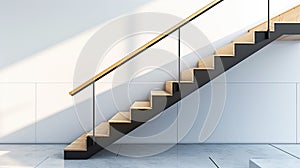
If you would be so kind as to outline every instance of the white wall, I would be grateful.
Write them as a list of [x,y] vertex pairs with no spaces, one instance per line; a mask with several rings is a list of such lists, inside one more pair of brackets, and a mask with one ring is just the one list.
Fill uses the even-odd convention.
[[[222,142],[227,143],[237,142],[246,143],[298,143],[299,135],[298,112],[299,100],[298,102],[299,93],[298,88],[300,79],[297,74],[300,70],[298,65],[300,43],[297,41],[276,41],[253,55],[226,73],[227,79],[227,98],[223,116],[217,128],[207,142],[214,143]],[[199,131],[203,123],[201,117],[205,116],[206,112],[202,111],[198,117],[198,121],[187,137],[182,142],[197,142],[199,138]],[[205,92],[207,88],[206,86],[198,91]]]
[[[75,139],[86,129],[90,129],[90,101],[85,102],[75,110],[73,98],[67,94],[73,87],[73,76],[76,63],[82,49],[90,37],[101,27],[112,19],[132,13],[145,12],[162,12],[176,15],[183,18],[210,1],[203,1],[145,0],[125,2],[120,0],[106,1],[92,1],[88,3],[84,1],[45,1],[41,2],[31,0],[27,1],[0,1],[0,134],[0,143],[68,143]],[[296,75],[300,70],[297,65],[300,46],[298,42],[282,42],[275,42],[231,70],[227,74],[227,96],[224,114],[217,128],[207,142],[211,143],[218,142],[231,143],[248,142],[263,143],[280,142],[295,143],[299,139],[297,111],[300,78]],[[249,1],[227,0],[193,22],[207,37],[217,47],[222,46],[246,31],[250,27],[266,19],[266,4],[259,1]],[[103,115],[98,117],[99,121],[107,119],[120,110],[126,110],[134,100],[146,100],[149,96],[149,91],[155,88],[163,88],[164,81],[177,74],[174,70],[174,64],[164,66],[170,73],[160,70],[131,81],[129,85],[120,85],[123,81],[113,82],[110,77],[96,85],[98,105]],[[197,95],[210,96],[210,89],[207,85],[183,100],[180,105],[183,111],[193,111],[193,105],[200,105],[200,109],[194,125],[189,133],[181,142],[186,143],[199,143],[199,135],[209,103],[202,99],[199,104],[194,103]],[[168,127],[176,117],[177,106],[175,105],[166,111],[158,118],[131,134],[131,136],[144,136],[146,132],[153,136],[157,131]],[[150,138],[134,139],[130,136],[122,142],[176,142],[179,135],[186,134],[177,132],[177,127],[185,127],[184,122],[190,118],[180,118],[178,126],[176,121],[164,134]],[[282,12],[300,3],[300,0],[272,0],[272,15]],[[152,36],[141,36],[139,40],[129,40],[131,48],[137,47]],[[126,67],[143,62],[142,56],[113,74],[127,74]],[[117,55],[111,54],[114,58],[107,60],[107,64],[111,63],[122,54]],[[132,73],[144,73],[137,66]],[[190,53],[186,48],[182,54]],[[169,45],[176,42],[169,39]],[[129,48],[125,49],[121,53],[126,53]],[[166,45],[162,44],[154,48],[158,48]],[[117,105],[113,100],[117,98]],[[117,52],[116,49],[110,52]]]

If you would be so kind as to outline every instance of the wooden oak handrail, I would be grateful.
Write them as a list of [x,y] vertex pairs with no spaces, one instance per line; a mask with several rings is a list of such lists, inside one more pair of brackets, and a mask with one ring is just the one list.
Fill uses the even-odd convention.
[[169,35],[182,27],[191,21],[199,16],[212,8],[224,0],[213,0],[213,1],[205,6],[186,18],[170,28],[142,46],[132,52],[109,67],[104,70],[85,82],[80,85],[73,90],[68,93],[72,96],[73,96],[79,92],[95,82],[108,74],[117,68],[130,60],[139,54],[155,44],[163,39]]

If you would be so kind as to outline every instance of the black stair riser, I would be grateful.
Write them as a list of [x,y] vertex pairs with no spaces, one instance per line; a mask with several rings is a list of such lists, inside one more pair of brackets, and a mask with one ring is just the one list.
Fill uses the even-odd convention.
[[117,134],[117,135],[121,134],[125,135],[127,134],[138,127],[144,123],[145,122],[137,122],[133,120],[132,119],[131,123],[111,123],[110,126],[110,135],[112,135]]

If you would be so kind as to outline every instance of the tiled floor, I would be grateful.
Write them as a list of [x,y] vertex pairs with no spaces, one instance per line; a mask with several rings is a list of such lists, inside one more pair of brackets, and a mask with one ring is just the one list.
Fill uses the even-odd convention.
[[[97,154],[88,160],[63,160],[63,148],[67,145],[0,145],[0,167],[24,168],[25,167],[52,168],[67,167],[74,168],[78,167],[83,168],[124,168],[145,168],[177,168],[191,168],[195,167],[200,168],[213,168],[217,167],[224,168],[245,168],[249,167],[249,159],[256,159],[261,162],[267,161],[268,165],[272,165],[270,160],[274,159],[278,162],[280,159],[285,161],[297,159],[298,160],[300,156],[300,145],[277,145],[259,144],[255,145],[237,144],[229,144],[225,145],[211,144],[206,145],[200,144],[188,144],[186,145],[178,145],[171,148],[165,152],[157,154],[153,156],[146,156],[169,146],[161,145],[116,145],[113,148],[116,153],[112,153],[107,151],[101,152]],[[123,155],[128,155],[136,157],[121,156]],[[146,157],[137,157],[139,156],[144,156]]]

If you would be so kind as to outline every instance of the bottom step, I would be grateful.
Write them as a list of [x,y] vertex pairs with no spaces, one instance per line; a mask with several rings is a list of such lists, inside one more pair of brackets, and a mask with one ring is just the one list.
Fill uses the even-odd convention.
[[283,159],[277,158],[279,159],[251,159],[249,162],[249,168],[300,168],[300,160],[298,159]]

